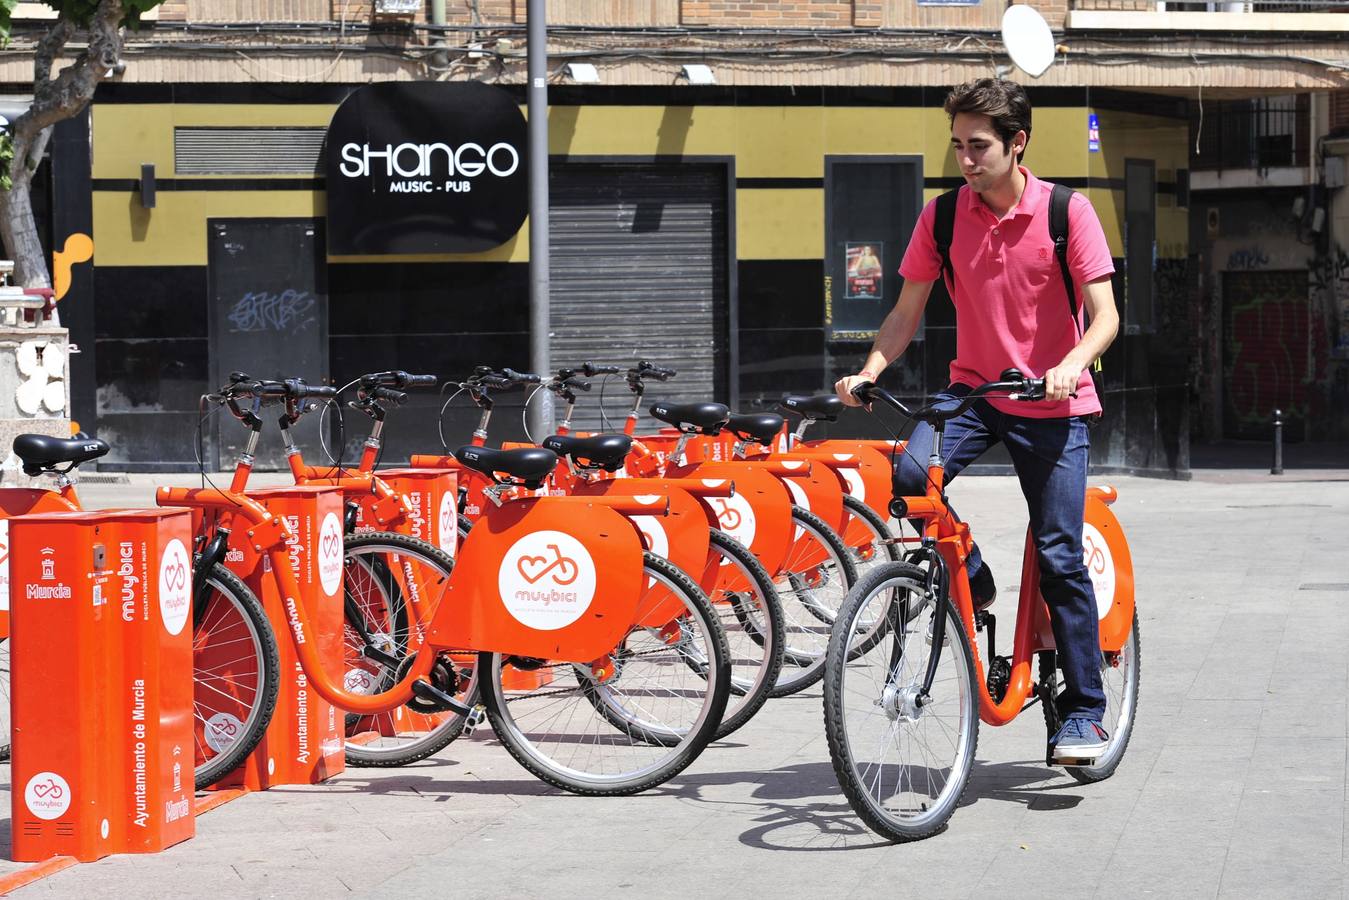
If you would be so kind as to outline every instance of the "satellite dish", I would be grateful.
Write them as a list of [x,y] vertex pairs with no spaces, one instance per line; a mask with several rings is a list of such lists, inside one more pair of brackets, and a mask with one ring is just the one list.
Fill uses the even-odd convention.
[[1022,4],[1007,7],[1002,20],[1002,36],[1007,52],[1017,67],[1032,77],[1038,78],[1049,68],[1055,57],[1055,43],[1050,27],[1043,17],[1031,6]]

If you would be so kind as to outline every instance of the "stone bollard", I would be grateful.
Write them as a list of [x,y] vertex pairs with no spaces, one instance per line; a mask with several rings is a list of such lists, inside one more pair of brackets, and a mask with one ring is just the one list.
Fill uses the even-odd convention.
[[1273,459],[1270,471],[1272,475],[1283,475],[1283,422],[1282,411],[1276,408],[1273,412]]

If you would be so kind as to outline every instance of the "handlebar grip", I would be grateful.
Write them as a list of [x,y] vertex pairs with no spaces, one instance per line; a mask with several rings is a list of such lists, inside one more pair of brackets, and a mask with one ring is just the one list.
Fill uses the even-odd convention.
[[427,386],[435,388],[439,382],[439,377],[432,374],[427,374],[415,375],[406,373],[402,373],[404,376],[402,383],[404,387],[420,387]]
[[387,401],[399,406],[409,398],[407,393],[389,388],[382,387],[378,387],[373,390],[373,396],[377,399]]
[[535,374],[517,372],[509,368],[502,369],[502,375],[510,381],[522,384],[536,384],[541,383],[542,379],[539,375]]
[[290,395],[292,388],[283,382],[258,380],[247,386],[247,392],[257,397],[285,397]]
[[331,386],[309,386],[303,396],[310,398],[323,399],[332,399],[337,397],[338,392],[336,388]]
[[875,387],[875,383],[871,381],[864,381],[857,384],[851,389],[850,393],[859,400],[865,403],[872,403],[872,396],[871,391]]
[[562,381],[562,385],[587,392],[591,390],[591,383],[577,378],[569,378]]
[[589,362],[585,362],[578,370],[589,378],[598,375],[619,374],[621,370],[619,366],[611,365],[595,365]]

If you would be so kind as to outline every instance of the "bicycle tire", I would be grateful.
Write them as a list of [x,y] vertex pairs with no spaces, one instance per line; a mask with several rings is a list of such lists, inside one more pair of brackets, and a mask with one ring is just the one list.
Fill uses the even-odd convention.
[[[833,616],[837,611],[813,598],[815,588],[803,582],[800,576],[811,572],[796,573],[792,571],[793,558],[803,556],[798,540],[794,545],[784,566],[785,572],[773,581],[783,609],[785,634],[783,662],[777,681],[769,693],[769,697],[782,697],[796,693],[818,682],[822,677]],[[839,604],[859,579],[850,552],[836,531],[810,511],[793,505],[791,512],[796,527],[826,549],[839,574]],[[818,570],[821,564],[813,564],[807,570]],[[810,600],[802,599],[811,591]],[[786,579],[787,590],[782,589]]]
[[[781,603],[769,574],[752,552],[729,535],[717,529],[710,529],[710,547],[732,560],[722,565],[736,565],[752,585],[757,596],[745,599],[735,597],[724,603],[713,603],[714,609],[726,608],[728,615],[720,615],[732,655],[731,694],[739,700],[733,704],[730,699],[713,739],[722,739],[744,725],[763,707],[776,683],[783,663],[784,627]],[[757,647],[762,655],[752,669],[752,676],[738,675],[734,661],[751,652],[749,647]],[[754,603],[761,611],[763,621],[758,621],[747,607]],[[730,622],[743,633],[743,637],[732,637],[738,633],[726,627]]]
[[[874,548],[879,549],[877,563],[902,561],[902,555],[897,545],[893,543],[894,535],[882,517],[862,501],[851,495],[846,494],[842,497],[845,512],[861,520],[876,539],[873,543]],[[867,574],[860,565],[868,560],[859,559],[855,549],[853,555],[859,578]],[[848,529],[846,523],[842,534],[846,535]]]
[[[1105,752],[1093,766],[1064,766],[1066,773],[1079,782],[1086,784],[1102,781],[1112,776],[1117,769],[1127,750],[1136,720],[1138,695],[1141,678],[1141,642],[1137,612],[1135,608],[1129,639],[1121,649],[1118,664],[1112,666],[1103,658],[1103,675],[1124,666],[1121,689],[1114,694],[1105,684],[1107,679],[1103,676],[1103,687],[1106,687],[1107,709],[1103,723],[1110,735]],[[1057,684],[1057,669],[1048,666],[1053,654],[1041,653],[1039,657],[1039,676],[1042,684]],[[1059,723],[1055,712],[1046,706],[1044,712],[1047,730],[1051,738]]]
[[[201,591],[214,590],[217,597],[224,597],[241,620],[253,641],[252,655],[258,662],[257,689],[244,717],[237,717],[239,733],[223,749],[213,748],[205,737],[196,741],[195,788],[201,790],[213,785],[239,766],[262,740],[274,714],[280,686],[280,664],[275,635],[261,603],[243,581],[223,565],[215,564],[203,577],[197,588],[198,596],[194,600],[194,609],[205,610],[199,620],[194,616],[193,631],[194,663],[194,715],[204,736],[210,727],[218,732],[219,726],[209,724],[216,716],[233,714],[218,711],[208,717],[197,695],[198,689],[209,689],[212,694],[229,695],[206,677],[206,671],[198,663],[198,657],[209,648],[208,638],[220,633],[211,626],[216,619],[231,614],[226,610],[212,615],[212,609],[220,609],[214,597],[201,601]],[[216,754],[207,758],[203,751],[202,743]],[[230,638],[225,643],[233,643],[241,638]]]
[[[973,648],[956,612],[945,597],[934,600],[922,596],[927,575],[920,567],[894,562],[875,569],[853,588],[839,614],[840,624],[831,635],[824,682],[824,716],[827,741],[836,776],[855,813],[875,832],[896,843],[927,838],[944,828],[967,789],[978,742],[979,712]],[[908,770],[919,768],[903,764],[895,767],[894,793],[903,794],[906,780],[918,814],[909,816],[889,813],[883,801],[887,798],[884,762],[890,751],[873,738],[849,739],[850,726],[880,725],[883,742],[894,741],[903,753],[904,742],[897,733],[930,717],[940,722],[942,711],[949,708],[948,680],[955,685],[954,709],[949,713],[956,729],[949,775],[929,805],[920,798],[920,774]],[[848,635],[855,633],[853,625],[877,599],[892,620],[889,635],[902,635],[901,639],[871,645],[880,651],[880,698],[875,697],[877,678],[866,679],[862,657],[853,652]],[[946,638],[940,646],[950,674],[933,682],[931,697],[921,704],[918,700],[932,645],[931,633],[926,626],[906,627],[925,615],[945,615]],[[909,745],[923,744],[919,754],[929,790],[934,787],[932,762],[943,762],[934,755],[931,742],[907,736]],[[916,612],[901,623],[894,612],[897,590],[918,598]],[[861,686],[855,708],[850,708],[849,676],[855,677]],[[875,766],[859,759],[860,752],[881,758]],[[953,726],[942,722],[937,736],[949,736]],[[909,678],[902,686],[893,683],[896,672]]]
[[[687,634],[697,628],[708,664],[706,676],[691,675],[703,688],[695,713],[685,729],[667,725],[665,731],[682,733],[678,743],[669,747],[654,739],[650,726],[636,727],[628,717],[626,727],[614,728],[610,719],[596,711],[594,701],[585,694],[594,687],[571,663],[541,665],[540,670],[550,670],[555,680],[538,694],[518,691],[509,698],[501,680],[505,656],[488,652],[480,653],[478,666],[483,678],[483,700],[488,718],[503,746],[528,771],[549,784],[572,793],[591,796],[631,795],[663,783],[690,765],[713,738],[725,708],[729,686],[730,672],[727,644],[716,613],[696,582],[670,562],[644,552],[643,576],[654,578],[685,603]],[[618,772],[602,763],[595,772],[576,768],[576,755],[583,751],[590,753],[606,748],[627,749],[640,756],[637,768]],[[595,711],[594,719],[604,730],[578,737],[573,733],[580,711]],[[559,721],[568,733],[555,736],[559,751],[545,753],[543,728]],[[535,699],[545,699],[539,725],[525,724],[523,705]],[[665,672],[688,667],[667,657],[670,652],[683,656],[683,649],[663,650],[667,659],[653,667]],[[575,697],[570,712],[555,710],[566,694]],[[632,653],[630,659],[653,660],[654,654]],[[632,629],[624,639],[624,646],[635,635],[647,629]],[[621,682],[625,669],[619,668],[612,681]],[[568,750],[572,757],[566,762],[557,757]],[[675,692],[669,691],[675,702],[683,701]],[[575,680],[575,688],[563,682],[568,678]]]
[[[437,604],[452,575],[454,559],[439,548],[421,539],[395,532],[366,532],[346,537],[344,546],[345,564],[348,573],[362,556],[370,555],[374,558],[358,563],[371,567],[371,578],[344,577],[344,671],[349,677],[359,661],[361,671],[376,670],[375,689],[387,690],[396,680],[397,670],[359,656],[359,630],[352,620],[352,602],[365,615],[370,608],[351,596],[372,582],[379,587],[381,567],[387,570],[388,563],[373,554],[385,552],[416,558],[437,582],[431,593]],[[463,716],[446,712],[437,726],[420,733],[409,730],[415,723],[428,724],[413,718],[417,710],[401,707],[372,716],[345,715],[345,723],[348,734],[366,722],[378,733],[386,729],[394,734],[381,736],[379,744],[346,741],[346,762],[353,767],[398,767],[427,758],[443,749],[461,734],[465,725]],[[401,661],[408,654],[410,633],[407,605],[394,579],[385,577],[381,586],[393,592],[380,595],[388,607],[386,624],[393,626],[382,634],[392,639],[392,649]],[[477,703],[477,675],[474,667],[463,690],[456,690],[456,696],[470,706]],[[428,622],[435,612],[434,607],[427,610]]]
[[0,762],[9,761],[11,754],[12,732],[10,682],[11,667],[10,660],[11,639],[7,636],[0,639]]

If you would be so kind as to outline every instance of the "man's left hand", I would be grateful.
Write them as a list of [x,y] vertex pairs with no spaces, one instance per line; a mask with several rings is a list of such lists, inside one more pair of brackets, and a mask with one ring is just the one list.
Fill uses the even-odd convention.
[[1045,377],[1046,401],[1059,402],[1066,400],[1075,393],[1083,368],[1073,363],[1065,362],[1047,371]]

